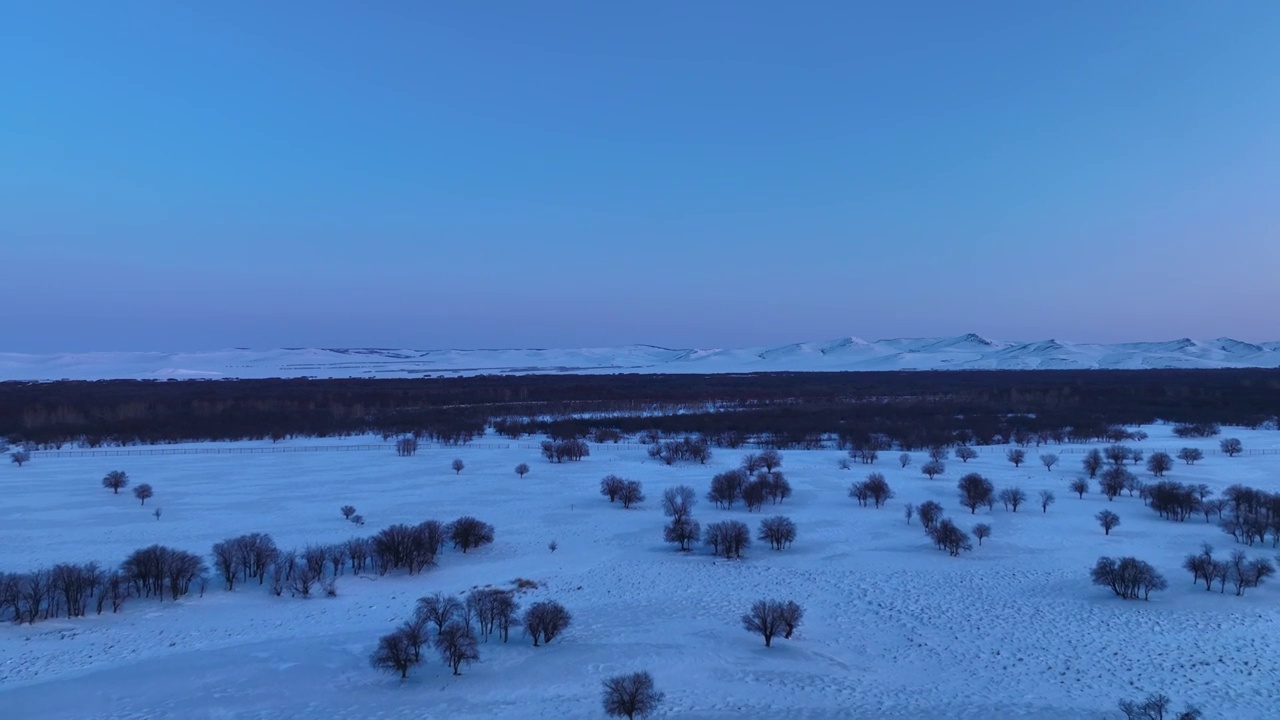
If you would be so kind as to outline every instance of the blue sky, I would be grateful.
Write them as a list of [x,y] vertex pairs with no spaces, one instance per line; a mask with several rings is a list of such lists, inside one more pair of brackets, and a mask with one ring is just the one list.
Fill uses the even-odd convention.
[[95,3],[7,3],[0,27],[0,242],[9,272],[0,282],[8,351],[161,350],[250,346],[555,347],[647,343],[671,346],[741,346],[857,335],[869,339],[978,332],[1001,339],[1107,341],[1228,335],[1252,341],[1280,338],[1280,4],[1272,2],[906,2],[900,3],[612,2],[366,3],[333,2]]

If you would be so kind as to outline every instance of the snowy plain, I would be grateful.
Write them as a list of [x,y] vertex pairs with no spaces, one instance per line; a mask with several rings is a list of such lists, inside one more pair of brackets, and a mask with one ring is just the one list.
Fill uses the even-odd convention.
[[[535,437],[513,442],[489,435],[472,447],[426,449],[405,459],[391,451],[53,457],[38,453],[26,467],[0,467],[0,568],[17,572],[62,561],[118,563],[132,550],[157,542],[206,555],[214,542],[247,532],[270,532],[282,548],[340,541],[396,523],[474,515],[496,526],[496,543],[467,554],[446,549],[437,568],[421,575],[343,576],[335,598],[275,598],[253,583],[226,593],[215,579],[204,596],[177,601],[132,600],[121,613],[0,628],[0,718],[599,718],[601,678],[624,671],[648,669],[667,696],[658,717],[715,720],[734,718],[1040,718],[1120,718],[1115,701],[1160,691],[1203,708],[1207,718],[1260,719],[1280,716],[1280,582],[1238,596],[1203,591],[1179,565],[1206,540],[1223,554],[1236,546],[1200,515],[1184,523],[1166,521],[1127,494],[1111,502],[1095,491],[1080,500],[1066,489],[1088,445],[1029,448],[1030,462],[1017,470],[1004,459],[1004,446],[981,447],[975,461],[948,460],[946,474],[932,481],[921,474],[922,452],[904,470],[891,451],[873,466],[838,469],[839,450],[783,451],[794,496],[759,513],[717,509],[702,499],[693,514],[701,523],[737,518],[755,529],[762,517],[785,513],[800,531],[792,549],[774,552],[757,540],[741,561],[714,560],[705,549],[683,555],[661,541],[662,515],[656,501],[664,488],[687,483],[703,495],[713,474],[737,465],[745,451],[718,449],[707,465],[663,466],[637,445],[595,445],[581,463],[550,464],[539,456]],[[433,592],[462,593],[480,585],[510,586],[519,577],[539,583],[518,600],[558,599],[574,614],[570,629],[549,646],[536,648],[524,637],[481,643],[481,660],[456,677],[432,656],[401,682],[367,666],[377,638],[410,616],[416,598]],[[1280,432],[1223,428],[1257,453],[1231,458],[1212,453],[1193,467],[1177,463],[1168,478],[1222,489],[1233,482],[1280,491]],[[1157,566],[1171,586],[1147,602],[1121,600],[1089,582],[1088,570],[1100,555],[1134,555]],[[902,505],[936,499],[963,528],[990,522],[994,536],[957,559],[935,549]],[[796,599],[807,611],[796,637],[767,648],[738,621],[754,599]],[[954,484],[967,471],[982,472],[1000,488],[1017,484],[1033,499],[1018,512],[964,509]],[[859,508],[846,489],[873,469],[885,474],[897,496],[883,509]],[[649,501],[627,511],[598,494],[598,480],[609,472],[642,481]],[[145,509],[126,491],[116,497],[99,485],[103,474],[117,468],[156,489]],[[1217,440],[1179,440],[1159,424],[1137,448],[1174,451],[1186,445],[1216,451]],[[1105,507],[1120,514],[1121,526],[1105,537],[1092,516]],[[343,520],[338,508],[350,502],[368,521],[362,529]],[[1054,490],[1058,501],[1043,514],[1034,499],[1041,488]],[[1061,464],[1049,472],[1034,460],[1041,451],[1060,454]],[[272,445],[268,442],[191,445],[208,449]],[[523,480],[512,471],[522,461],[533,468]],[[448,469],[455,456],[467,464],[461,475]],[[277,444],[336,445],[331,439]],[[1274,556],[1269,548],[1249,548],[1250,555]],[[343,442],[378,444],[377,438],[350,438]]]
[[243,348],[197,352],[108,352],[40,354],[0,353],[0,380],[45,381],[60,380],[141,379],[362,378],[451,377],[487,374],[576,373],[709,373],[934,370],[1045,370],[1280,367],[1280,342],[1251,343],[1228,338],[1099,344],[1049,340],[1021,342],[993,340],[971,333],[953,337],[883,339],[871,342],[852,337],[771,347],[679,349],[642,345],[607,348],[549,349],[472,349],[298,348],[260,350]]

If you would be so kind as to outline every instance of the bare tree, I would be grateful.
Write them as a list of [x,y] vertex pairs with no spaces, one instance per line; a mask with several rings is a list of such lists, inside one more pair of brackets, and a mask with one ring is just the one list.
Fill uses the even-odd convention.
[[901,467],[904,468],[908,466],[911,462],[911,457],[909,453],[904,452],[900,454],[898,459]]
[[415,663],[415,652],[411,644],[402,632],[399,631],[380,637],[378,645],[370,658],[370,663],[373,668],[393,673],[398,672],[402,680],[407,678],[408,671]]
[[960,493],[961,504],[971,510],[971,514],[976,513],[976,508],[980,505],[987,504],[994,492],[993,484],[978,473],[968,473],[959,480],[957,487]]
[[932,480],[935,476],[940,475],[945,473],[945,466],[941,461],[932,460],[921,466],[921,472],[926,475]]
[[772,472],[782,464],[782,455],[776,449],[770,448],[763,451],[759,454],[759,462],[764,468],[766,472]]
[[1177,455],[1178,459],[1183,460],[1185,464],[1192,465],[1197,461],[1202,460],[1204,456],[1204,452],[1196,448],[1185,447],[1180,449]]
[[707,526],[704,533],[704,544],[712,548],[713,554],[720,555],[728,559],[740,559],[742,551],[750,546],[751,536],[748,527],[740,521],[725,521],[713,523]]
[[[803,613],[798,604],[789,601],[767,600],[757,600],[741,618],[744,629],[763,636],[766,647],[770,647],[775,634],[783,631],[789,638]],[[792,616],[793,623],[788,627],[787,618],[789,612]]]
[[395,448],[398,455],[402,457],[406,457],[415,455],[418,449],[419,442],[417,438],[412,436],[407,436],[397,439],[395,444]]
[[846,458],[840,458],[837,463],[837,467],[842,470],[847,470],[851,469],[850,459]]
[[1077,478],[1071,482],[1069,486],[1071,491],[1077,493],[1080,499],[1082,499],[1083,495],[1089,491],[1089,481],[1083,478]]
[[1018,487],[1004,488],[999,492],[998,497],[999,501],[1008,509],[1012,509],[1013,512],[1017,512],[1018,507],[1026,501],[1026,493]]
[[444,533],[451,541],[454,547],[462,550],[464,554],[469,550],[493,542],[494,538],[494,527],[471,516],[463,516],[444,527]]
[[31,459],[31,455],[29,451],[25,449],[19,449],[10,453],[10,458],[11,462],[20,468]]
[[133,490],[133,494],[141,501],[141,505],[145,506],[146,499],[153,497],[154,493],[151,485],[145,483],[137,485]]
[[[1171,712],[1172,700],[1162,693],[1152,693],[1142,701],[1121,700],[1118,704],[1119,709],[1125,716],[1126,720],[1166,720],[1166,713]],[[1194,706],[1188,705],[1180,712],[1175,715],[1168,716],[1170,720],[1202,720],[1203,716],[1202,712]]]
[[983,540],[991,535],[992,530],[990,525],[983,523],[975,525],[972,530],[973,534],[979,541],[980,547],[983,543]]
[[912,503],[907,503],[904,507],[904,514],[908,525],[910,524],[912,518],[915,513],[915,507]]
[[1120,524],[1120,519],[1118,515],[1109,510],[1102,510],[1094,516],[1104,530],[1104,534],[1108,536],[1112,529]]
[[463,664],[469,664],[480,659],[477,640],[469,627],[461,622],[453,621],[440,630],[434,641],[434,645],[445,664],[451,667],[454,675],[460,675],[459,667]]
[[1056,498],[1053,492],[1048,490],[1041,490],[1039,493],[1040,504],[1042,508],[1042,513],[1047,513],[1047,508],[1055,502]]
[[614,676],[603,681],[603,705],[606,715],[612,717],[625,717],[630,720],[647,717],[657,710],[665,695],[656,690],[652,676],[647,672],[637,672],[629,674]]
[[345,505],[340,508],[340,511],[344,519],[350,520],[355,513],[356,515],[356,507],[349,505]]
[[1156,477],[1161,477],[1173,467],[1173,460],[1168,453],[1162,452],[1154,452],[1148,459],[1146,465],[1147,469]]
[[769,542],[773,549],[780,550],[791,545],[796,536],[796,527],[793,521],[784,516],[775,516],[761,521],[760,527],[757,539]]
[[539,638],[547,645],[570,625],[571,619],[570,613],[560,603],[553,601],[544,601],[532,604],[523,615],[523,622],[526,633],[532,636],[534,647],[539,646]]
[[742,497],[742,492],[747,482],[747,474],[742,470],[731,470],[717,474],[713,477],[710,490],[706,497],[718,507],[722,506],[732,510],[734,502]]
[[521,463],[516,466],[515,471],[518,476],[522,479],[530,470],[530,466],[526,463]]
[[459,458],[453,460],[451,464],[451,469],[455,470],[455,474],[459,474],[465,467],[463,460]]
[[416,605],[415,614],[420,617],[435,625],[438,633],[461,614],[462,604],[455,598],[437,592],[432,595],[419,598]]
[[949,450],[945,446],[939,445],[934,445],[929,448],[927,455],[932,461],[942,462],[949,458],[950,454]]
[[696,504],[696,493],[693,488],[685,485],[681,485],[664,489],[661,504],[664,515],[676,519],[686,519],[691,517],[692,510]]
[[1132,557],[1122,557],[1117,560],[1106,556],[1098,560],[1091,572],[1091,578],[1094,584],[1110,587],[1116,595],[1124,599],[1136,599],[1141,595],[1144,600],[1149,599],[1150,592],[1168,589],[1167,581],[1149,564]]
[[1101,451],[1094,447],[1087,453],[1082,462],[1085,471],[1089,473],[1089,478],[1095,478],[1098,471],[1102,468],[1104,461]]
[[1243,447],[1241,441],[1236,438],[1227,438],[1220,441],[1220,450],[1225,454],[1232,457],[1243,452]]
[[642,485],[639,481],[631,480],[626,480],[617,497],[622,503],[624,509],[629,509],[633,505],[644,501],[645,497],[642,490]]
[[1019,467],[1026,460],[1026,451],[1020,448],[1011,448],[1006,453],[1006,459],[1017,467]]
[[1132,486],[1136,479],[1126,468],[1119,466],[1112,466],[1103,471],[1099,484],[1101,492],[1111,501],[1122,493],[1126,487]]
[[871,473],[865,482],[866,488],[875,507],[879,508],[895,495],[885,479],[884,475],[880,473]]
[[968,445],[961,445],[955,449],[955,456],[965,462],[966,464],[968,460],[978,458],[978,452]]
[[961,551],[967,551],[972,549],[968,534],[963,531],[949,519],[944,518],[937,521],[930,529],[928,534],[938,548],[947,550],[952,557],[958,556]]
[[1050,471],[1054,465],[1058,464],[1059,458],[1056,454],[1049,453],[1040,455],[1040,462],[1045,465],[1046,469]]
[[931,530],[941,518],[943,513],[943,509],[941,505],[934,501],[927,501],[918,505],[917,514],[923,527],[927,531]]
[[764,467],[759,455],[754,453],[749,453],[743,457],[740,467],[741,471],[749,476],[754,475]]
[[429,643],[428,623],[429,619],[424,615],[416,613],[411,619],[402,624],[398,631],[409,644],[413,651],[413,663],[421,661],[421,650],[423,646]]
[[608,497],[611,503],[615,501],[626,485],[626,481],[622,478],[616,475],[611,474],[604,477],[600,482],[600,494]]
[[664,526],[664,541],[670,543],[678,543],[680,551],[689,551],[693,542],[697,541],[701,536],[701,525],[690,517],[674,518],[668,525]]
[[124,471],[110,471],[102,480],[103,488],[112,489],[114,494],[118,494],[119,490],[125,488],[129,483],[128,476]]

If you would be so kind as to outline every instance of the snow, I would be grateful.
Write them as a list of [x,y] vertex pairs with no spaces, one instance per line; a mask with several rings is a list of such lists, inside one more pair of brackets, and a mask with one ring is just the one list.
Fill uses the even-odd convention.
[[672,349],[643,345],[614,348],[445,350],[296,348],[268,350],[237,349],[184,353],[107,352],[41,355],[0,353],[0,380],[56,380],[317,377],[403,377],[554,373],[729,373],[783,371],[850,371],[968,369],[1103,369],[1280,367],[1280,343],[1251,344],[1226,338],[1103,345],[1046,340],[1031,342],[994,341],[972,334],[948,338],[900,338],[869,342],[853,337],[780,346],[731,349]]
[[[419,576],[343,576],[337,598],[277,599],[253,584],[226,593],[215,581],[202,599],[131,601],[121,613],[0,628],[0,718],[598,718],[600,679],[611,674],[647,668],[667,695],[660,717],[714,720],[733,718],[1119,718],[1114,702],[1160,690],[1217,718],[1273,718],[1280,703],[1278,581],[1238,597],[1205,592],[1178,566],[1204,540],[1224,553],[1236,546],[1201,517],[1182,524],[1160,519],[1136,498],[1076,497],[1065,489],[1087,447],[1067,444],[1027,452],[1057,452],[1063,461],[1049,473],[1039,463],[1013,469],[1000,447],[983,447],[970,463],[947,460],[947,474],[931,482],[918,472],[923,455],[901,470],[892,451],[873,466],[838,470],[839,450],[783,451],[795,496],[760,513],[716,509],[703,499],[694,512],[701,523],[737,518],[755,528],[762,516],[788,514],[800,529],[794,548],[776,553],[757,541],[742,561],[713,560],[704,549],[683,555],[661,542],[662,515],[656,501],[664,487],[687,483],[703,494],[713,473],[736,465],[744,451],[718,450],[709,465],[665,466],[648,458],[642,445],[596,445],[583,463],[549,464],[530,438],[507,447],[428,449],[401,459],[387,447],[372,451],[101,457],[37,455],[27,467],[0,467],[0,569],[23,570],[60,561],[118,562],[131,550],[156,542],[206,554],[212,542],[246,532],[269,531],[282,547],[338,541],[394,523],[473,514],[496,526],[496,543],[464,555],[448,549],[436,569]],[[377,638],[408,617],[416,598],[437,591],[460,594],[480,584],[509,585],[518,577],[540,583],[519,600],[558,599],[575,615],[572,627],[547,648],[520,637],[481,645],[482,660],[456,678],[432,656],[403,683],[366,666]],[[1236,482],[1276,490],[1280,432],[1226,429],[1255,454],[1176,465],[1169,479],[1223,487]],[[1122,600],[1088,582],[1088,568],[1103,555],[1137,555],[1163,571],[1171,587],[1148,602]],[[995,529],[984,545],[955,559],[933,548],[916,521],[906,525],[901,506],[936,499],[963,528],[985,521]],[[807,612],[797,636],[767,649],[737,621],[753,599],[797,599]],[[966,471],[980,471],[1001,487],[1017,484],[1031,497],[1031,508],[969,512],[956,501],[955,482]],[[649,501],[628,512],[597,494],[598,480],[608,472],[643,481]],[[872,469],[884,473],[898,495],[885,509],[858,508],[846,489]],[[113,468],[156,487],[145,509],[126,491],[115,497],[98,483]],[[1153,426],[1144,449],[1217,448],[1216,440],[1177,440],[1166,426]],[[1105,507],[1119,513],[1123,524],[1105,537],[1092,516]],[[350,502],[368,519],[362,530],[342,520],[337,509]],[[1034,501],[1040,488],[1053,489],[1058,500],[1044,515]],[[215,446],[294,447],[308,441],[219,444]],[[448,469],[455,456],[467,462],[461,476]],[[533,469],[522,481],[512,471],[522,461]],[[353,438],[348,444],[382,445],[377,438]]]

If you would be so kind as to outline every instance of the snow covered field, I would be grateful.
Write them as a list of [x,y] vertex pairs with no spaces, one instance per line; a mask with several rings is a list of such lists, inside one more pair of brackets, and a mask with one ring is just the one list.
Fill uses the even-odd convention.
[[[601,718],[599,685],[605,675],[647,668],[667,697],[659,717],[700,719],[743,718],[1118,718],[1115,701],[1159,691],[1200,706],[1209,718],[1276,718],[1280,712],[1280,581],[1237,597],[1196,587],[1179,563],[1205,540],[1224,553],[1236,545],[1200,515],[1185,523],[1164,520],[1127,494],[1110,503],[1095,491],[1080,500],[1066,486],[1080,474],[1081,445],[1029,449],[1030,463],[1017,470],[1004,459],[1004,448],[981,447],[976,461],[947,460],[947,473],[931,482],[920,473],[923,452],[904,470],[889,452],[873,467],[837,468],[840,451],[785,451],[783,468],[795,489],[793,497],[760,513],[717,509],[702,499],[693,515],[703,523],[738,518],[755,529],[763,516],[787,514],[800,530],[793,548],[776,553],[757,540],[742,561],[713,560],[705,549],[683,555],[662,542],[658,498],[665,487],[689,483],[702,495],[714,473],[736,466],[745,451],[718,450],[707,466],[659,464],[640,447],[595,446],[584,462],[554,465],[514,441],[509,449],[430,449],[404,459],[390,451],[35,459],[25,467],[0,467],[0,569],[21,571],[62,561],[117,563],[133,550],[157,542],[207,555],[213,542],[246,532],[270,532],[282,548],[339,541],[395,523],[475,515],[496,526],[496,543],[466,554],[446,549],[437,569],[418,576],[343,576],[337,598],[276,599],[254,583],[226,593],[215,580],[205,595],[178,601],[132,600],[121,613],[0,628],[0,718]],[[434,592],[460,593],[483,584],[509,585],[518,577],[540,584],[518,600],[558,599],[574,614],[570,629],[547,648],[523,638],[481,644],[481,660],[455,678],[433,655],[402,681],[370,670],[367,659],[378,638],[409,617],[416,598]],[[1192,467],[1178,462],[1168,478],[1223,488],[1235,482],[1280,491],[1280,455],[1210,456]],[[1089,568],[1100,555],[1131,555],[1152,562],[1171,584],[1149,602],[1121,600],[1089,582]],[[965,529],[984,521],[995,529],[984,545],[955,559],[934,548],[915,520],[907,525],[901,507],[933,499]],[[768,649],[738,621],[753,599],[796,599],[807,613],[797,636]],[[955,482],[967,471],[980,471],[1000,488],[1017,484],[1033,499],[1016,514],[997,507],[973,516],[958,503]],[[597,494],[599,479],[610,472],[642,481],[649,501],[628,512]],[[897,496],[885,509],[859,508],[846,489],[872,469],[885,473]],[[116,497],[99,485],[103,474],[119,468],[157,492],[145,509],[126,491]],[[1216,450],[1217,440],[1181,441],[1158,425],[1138,447],[1175,451],[1184,445]],[[1228,430],[1250,450],[1280,450],[1280,432]],[[1092,516],[1107,507],[1123,521],[1107,538]],[[342,520],[338,508],[350,502],[368,521],[362,529]],[[1063,458],[1050,473],[1033,459],[1046,450]],[[1058,501],[1043,515],[1034,497],[1046,487]],[[512,471],[522,461],[533,469],[522,481]],[[460,476],[448,469],[455,456],[467,462]],[[1248,549],[1251,555],[1274,556],[1269,547]]]

